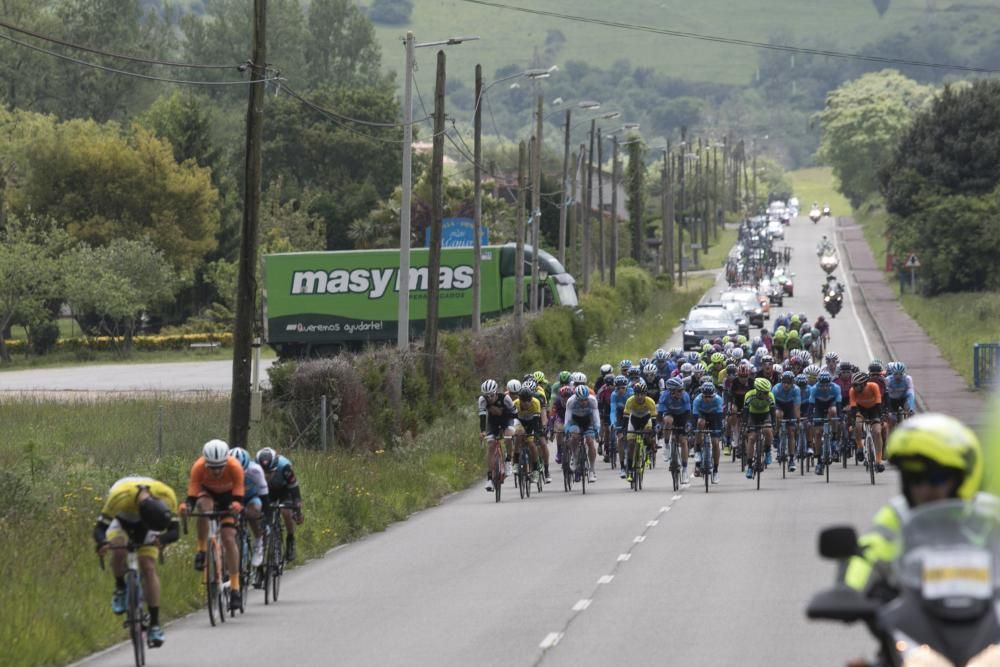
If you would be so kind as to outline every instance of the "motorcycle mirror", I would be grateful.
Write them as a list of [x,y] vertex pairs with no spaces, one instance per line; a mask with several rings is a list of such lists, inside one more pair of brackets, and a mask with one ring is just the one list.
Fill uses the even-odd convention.
[[834,526],[820,531],[818,547],[821,556],[828,559],[840,560],[861,554],[855,529],[850,526]]
[[864,597],[861,593],[843,584],[838,584],[832,588],[818,593],[811,599],[806,611],[807,617],[811,619],[820,619],[841,621],[847,623],[862,621],[870,622],[874,621],[878,607],[877,603]]

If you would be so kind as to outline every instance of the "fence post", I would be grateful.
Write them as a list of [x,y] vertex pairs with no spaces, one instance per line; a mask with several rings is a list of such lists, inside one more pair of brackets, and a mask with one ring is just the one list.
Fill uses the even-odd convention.
[[158,408],[157,427],[157,457],[162,459],[163,453],[163,407],[161,404]]
[[320,404],[320,434],[321,446],[324,452],[327,450],[327,396],[322,394]]

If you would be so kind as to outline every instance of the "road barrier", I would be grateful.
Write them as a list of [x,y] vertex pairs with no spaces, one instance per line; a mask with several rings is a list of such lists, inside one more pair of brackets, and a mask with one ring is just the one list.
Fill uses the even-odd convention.
[[1000,343],[975,343],[973,351],[974,384],[976,388],[988,388],[997,385],[1000,375]]

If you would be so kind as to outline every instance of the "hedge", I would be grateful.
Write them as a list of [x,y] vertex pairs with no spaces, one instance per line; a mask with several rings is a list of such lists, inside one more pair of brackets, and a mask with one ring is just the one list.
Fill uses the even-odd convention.
[[[181,350],[188,349],[191,343],[218,342],[222,348],[230,348],[232,344],[232,333],[201,334],[165,335],[137,336],[132,339],[132,349],[142,351]],[[56,340],[54,349],[72,351],[78,350],[107,351],[116,351],[115,342],[111,337],[76,337]],[[5,341],[7,348],[12,352],[30,351],[28,342],[23,339]],[[118,338],[118,345],[122,345],[122,340]]]

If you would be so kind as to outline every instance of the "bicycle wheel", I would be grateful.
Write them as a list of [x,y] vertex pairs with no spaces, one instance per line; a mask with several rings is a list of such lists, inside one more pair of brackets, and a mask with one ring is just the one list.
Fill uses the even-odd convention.
[[569,450],[570,446],[564,440],[560,445],[561,449],[561,453],[560,453],[564,484],[564,492],[569,492],[572,490],[573,478],[573,472],[570,459]]
[[209,618],[212,626],[216,626],[216,613],[224,613],[218,606],[219,604],[218,579],[216,570],[217,566],[213,547],[215,543],[210,539],[206,552],[205,565],[205,586]]
[[499,503],[501,498],[501,490],[503,482],[503,464],[502,457],[498,451],[493,458],[493,463],[491,472],[491,476],[493,481],[495,496],[495,502]]
[[577,453],[577,467],[580,471],[580,478],[582,494],[586,495],[586,487],[590,470],[589,455],[585,441],[581,435],[579,442],[579,447]]
[[142,667],[145,662],[144,650],[145,646],[143,619],[142,598],[138,574],[133,570],[128,570],[125,575],[126,587],[127,615],[126,621],[137,667]]
[[245,613],[246,606],[253,573],[252,561],[253,545],[252,536],[249,530],[244,525],[241,552],[241,570],[240,575],[241,601],[240,614]]
[[829,483],[830,479],[830,469],[832,462],[832,452],[831,435],[828,428],[824,428],[822,452],[825,466],[826,483]]
[[283,531],[281,527],[282,516],[279,514],[275,517],[276,529],[274,533],[275,539],[272,546],[273,554],[272,564],[273,568],[271,579],[271,594],[273,601],[277,602],[279,597],[280,585],[281,577],[283,573],[284,563],[283,550]]
[[778,456],[781,462],[782,478],[786,479],[788,452],[787,435],[779,436],[778,451]]
[[850,444],[849,438],[845,437],[845,431],[841,430],[840,437],[840,448],[842,465],[845,470],[848,466],[849,451],[851,452],[850,456],[853,457],[853,448]]
[[667,446],[670,457],[670,469],[674,492],[678,491],[680,486],[680,467],[678,457],[677,446],[673,438],[672,434]]
[[866,436],[865,441],[866,458],[868,459],[868,467],[870,475],[870,480],[872,485],[876,484],[875,461],[875,454],[873,438],[869,432]]
[[761,478],[763,470],[763,460],[761,451],[764,446],[763,442],[758,442],[755,454],[755,465],[754,463],[756,478],[756,487],[758,491],[760,488]]

